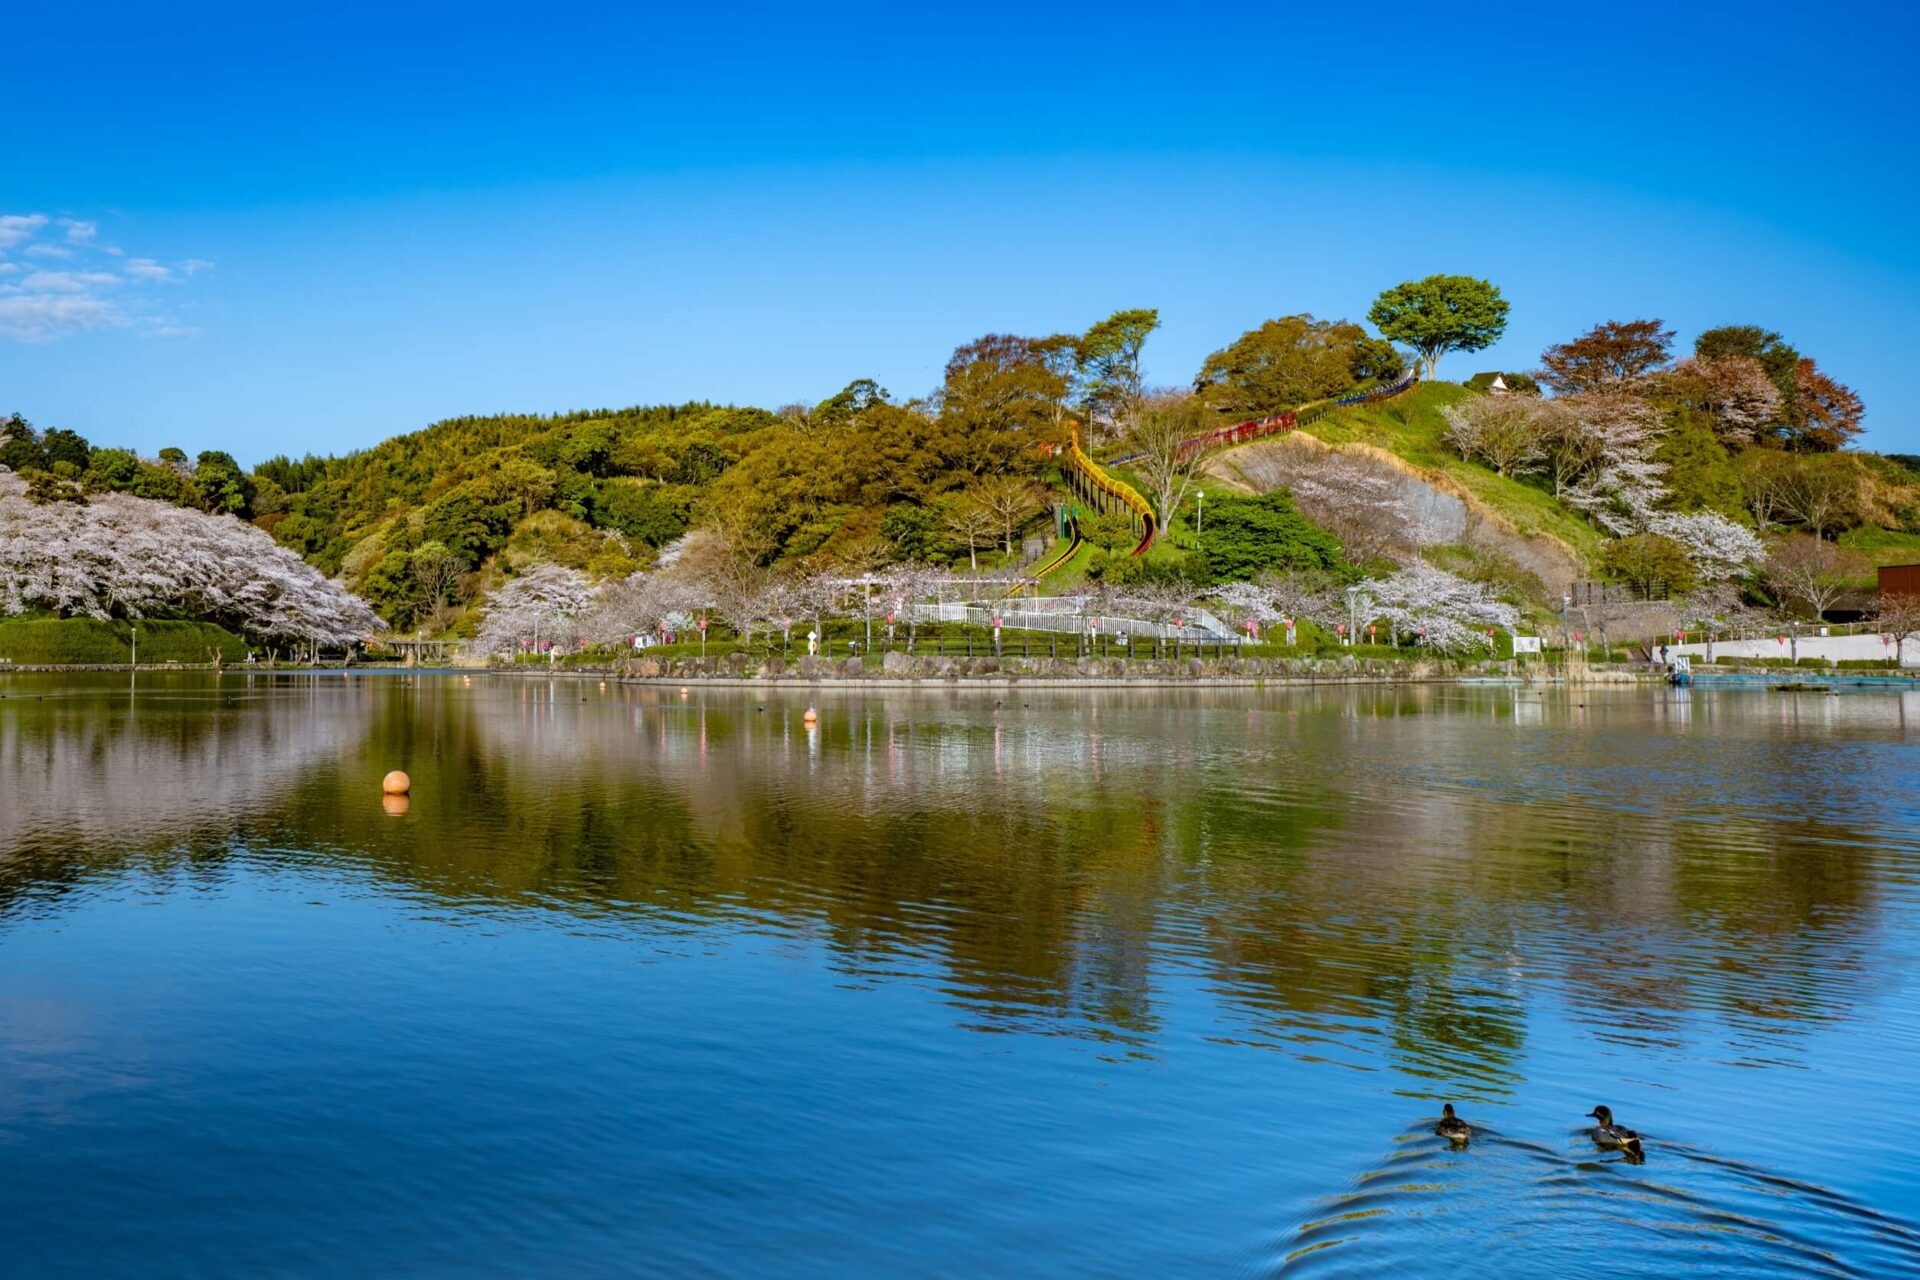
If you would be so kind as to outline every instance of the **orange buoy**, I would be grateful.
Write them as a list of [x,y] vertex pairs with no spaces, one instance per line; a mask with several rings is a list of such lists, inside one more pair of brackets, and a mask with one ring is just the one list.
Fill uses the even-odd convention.
[[819,717],[817,711],[813,708],[809,707],[803,715],[803,723],[812,724],[817,722]]
[[391,796],[404,796],[410,794],[411,782],[409,777],[404,771],[395,770],[388,773],[383,780],[382,787],[384,794]]

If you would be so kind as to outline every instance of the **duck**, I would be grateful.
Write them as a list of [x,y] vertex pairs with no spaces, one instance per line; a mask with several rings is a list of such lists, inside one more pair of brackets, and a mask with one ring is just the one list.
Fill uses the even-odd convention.
[[1587,1115],[1598,1122],[1591,1133],[1596,1145],[1604,1149],[1617,1149],[1633,1159],[1644,1158],[1644,1151],[1640,1135],[1634,1130],[1615,1124],[1611,1109],[1604,1105],[1598,1105]]
[[1454,1108],[1451,1102],[1443,1105],[1442,1117],[1435,1127],[1434,1132],[1438,1135],[1446,1138],[1456,1146],[1464,1145],[1471,1139],[1471,1129],[1467,1123],[1456,1116]]

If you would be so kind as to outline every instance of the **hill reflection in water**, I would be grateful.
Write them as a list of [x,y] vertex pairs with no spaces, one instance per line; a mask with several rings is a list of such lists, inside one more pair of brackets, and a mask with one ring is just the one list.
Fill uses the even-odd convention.
[[[1328,1231],[1324,1206],[1417,1116],[1447,1097],[1516,1129],[1561,1089],[1581,1107],[1554,1115],[1553,1140],[1594,1101],[1748,1084],[1757,1105],[1783,1112],[1877,1069],[1857,1048],[1875,1037],[1893,1061],[1920,1066],[1920,1010],[1896,974],[1915,954],[1920,708],[1909,699],[1355,688],[1308,691],[897,691],[819,696],[820,724],[803,724],[804,696],[518,678],[156,677],[131,698],[122,684],[10,678],[0,705],[0,958],[11,936],[53,956],[58,922],[207,898],[250,902],[260,884],[400,911],[372,947],[403,966],[463,932],[536,959],[557,947],[596,973],[619,956],[698,976],[715,1011],[755,1009],[765,1040],[721,1016],[679,1067],[814,1041],[828,1019],[877,1018],[859,1071],[792,1047],[791,1072],[837,1094],[939,1080],[925,1054],[987,1055],[962,1074],[984,1108],[1050,1097],[1057,1124],[1074,1117],[1059,1090],[1113,1089],[1127,1106],[1175,1105],[1143,1130],[1190,1121],[1216,1153],[1286,1166],[1266,1174],[1169,1172],[1135,1129],[1036,1131],[1041,1151],[971,1152],[960,1169],[935,1157],[914,1192],[929,1207],[1030,1164],[1079,1180],[1086,1206],[1058,1217],[1108,1237],[1042,1247],[1024,1210],[1000,1205],[960,1254],[998,1271],[1024,1256],[1035,1272],[1177,1264],[1209,1241],[1247,1269],[1415,1257],[1446,1245]],[[255,902],[292,968],[342,941]],[[754,1260],[720,1231],[677,1241],[682,1264],[734,1270]],[[1296,1109],[1315,1109],[1311,1154],[1237,1139],[1302,1125]],[[799,973],[777,1012],[744,987],[769,964]],[[1155,1203],[1184,1203],[1193,1222],[1150,1229],[1130,1217],[1156,1182]],[[401,817],[382,807],[378,779],[394,766],[413,775],[413,800]],[[831,1144],[847,1136],[815,1096],[791,1122]],[[445,1004],[455,974],[405,978],[419,1007]],[[826,1254],[855,1269],[888,1269],[879,1241]],[[266,967],[259,982],[290,999],[319,979]],[[1891,1093],[1846,1102],[1861,1117],[1892,1110]],[[860,1205],[825,1201],[808,1212],[861,1222]],[[1765,1142],[1729,1152],[1761,1163],[1779,1152]],[[1139,1082],[1185,1080],[1178,1102]],[[1869,1159],[1854,1193],[1869,1201],[1877,1173]],[[582,989],[594,1022],[613,1015]]]

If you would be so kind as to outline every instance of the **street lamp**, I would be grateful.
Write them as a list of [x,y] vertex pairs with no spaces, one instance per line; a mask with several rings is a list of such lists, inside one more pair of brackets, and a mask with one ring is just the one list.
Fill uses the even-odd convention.
[[1345,592],[1348,605],[1348,645],[1357,644],[1358,622],[1358,599],[1362,588],[1357,585],[1347,587]]

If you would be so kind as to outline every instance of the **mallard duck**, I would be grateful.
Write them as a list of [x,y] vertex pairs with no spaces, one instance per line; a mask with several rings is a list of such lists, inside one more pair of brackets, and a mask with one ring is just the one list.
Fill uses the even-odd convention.
[[1442,1117],[1435,1127],[1434,1132],[1456,1145],[1465,1145],[1471,1137],[1471,1130],[1468,1124],[1456,1116],[1454,1108],[1450,1102],[1443,1106]]
[[1610,1108],[1604,1105],[1598,1105],[1587,1115],[1598,1122],[1591,1132],[1596,1145],[1604,1149],[1616,1149],[1635,1159],[1643,1158],[1644,1152],[1641,1138],[1636,1131],[1615,1124]]

